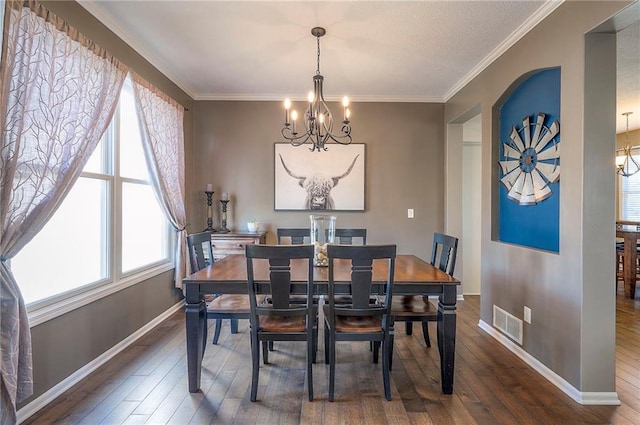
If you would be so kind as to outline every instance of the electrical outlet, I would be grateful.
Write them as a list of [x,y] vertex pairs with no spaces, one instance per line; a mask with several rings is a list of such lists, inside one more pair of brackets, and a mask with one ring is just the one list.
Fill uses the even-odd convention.
[[529,324],[531,324],[531,310],[529,307],[525,306],[524,309],[524,321]]
[[414,209],[408,209],[407,216],[407,217],[411,219],[412,218],[414,218]]

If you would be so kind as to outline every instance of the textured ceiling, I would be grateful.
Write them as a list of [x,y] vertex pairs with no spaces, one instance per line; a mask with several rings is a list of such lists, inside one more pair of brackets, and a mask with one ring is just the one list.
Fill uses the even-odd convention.
[[[328,34],[321,39],[320,71],[325,77],[325,99],[336,100],[347,94],[353,101],[415,101],[442,102],[448,99],[504,51],[562,2],[556,1],[501,0],[495,1],[189,1],[143,0],[126,1],[79,0],[82,5],[196,100],[281,100],[288,96],[293,100],[303,100],[310,89],[316,68],[316,39],[309,33],[313,26],[324,26]],[[640,102],[636,102],[632,118],[630,128],[640,127]],[[628,37],[627,46],[640,43],[637,31]],[[629,74],[629,82],[637,84],[640,74]]]

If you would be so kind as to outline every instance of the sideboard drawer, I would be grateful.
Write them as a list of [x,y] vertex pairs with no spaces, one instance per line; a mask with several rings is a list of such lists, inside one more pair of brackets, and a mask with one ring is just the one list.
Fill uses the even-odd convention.
[[212,240],[214,260],[218,260],[228,255],[237,254],[244,254],[246,245],[260,244],[264,244],[266,239],[266,232],[259,233],[240,233],[212,234]]

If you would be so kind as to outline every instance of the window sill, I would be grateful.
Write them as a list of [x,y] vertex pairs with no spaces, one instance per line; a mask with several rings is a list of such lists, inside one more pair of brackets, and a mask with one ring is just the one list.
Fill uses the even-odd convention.
[[51,304],[33,309],[27,308],[30,326],[33,327],[88,304],[158,275],[167,271],[174,269],[173,264],[167,263],[145,270],[145,271],[125,278],[116,283],[111,283],[105,284],[82,293]]

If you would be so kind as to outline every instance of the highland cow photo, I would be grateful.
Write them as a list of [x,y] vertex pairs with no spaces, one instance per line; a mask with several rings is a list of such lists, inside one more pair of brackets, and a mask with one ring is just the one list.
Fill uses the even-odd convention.
[[327,151],[311,152],[307,145],[295,146],[285,143],[275,143],[275,190],[274,203],[275,210],[327,210],[364,211],[365,175],[365,144],[340,145],[336,144],[327,144]]

